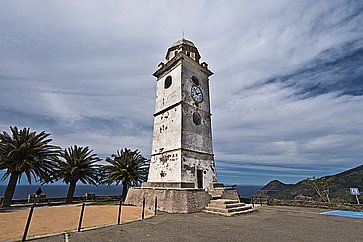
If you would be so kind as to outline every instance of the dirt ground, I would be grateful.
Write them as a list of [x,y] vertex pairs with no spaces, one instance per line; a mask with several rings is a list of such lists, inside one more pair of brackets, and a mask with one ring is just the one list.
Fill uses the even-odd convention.
[[[363,241],[363,234],[361,233],[363,226],[363,219],[332,216],[319,214],[323,209],[291,207],[277,207],[263,206],[258,212],[234,217],[225,217],[203,213],[187,214],[159,214],[149,219],[134,222],[118,226],[114,226],[93,230],[70,234],[69,241],[172,241],[285,241]],[[64,236],[57,236],[40,240],[42,241],[59,242],[64,241]]]
[[[67,231],[74,231],[78,226],[79,218],[81,209],[81,205],[68,205],[66,206],[44,207],[36,207],[34,210],[33,216],[28,234],[28,238],[34,236],[57,233]],[[0,241],[9,240],[21,239],[29,212],[30,207],[25,209],[20,209],[0,210]],[[86,205],[83,220],[82,227],[86,228],[117,223],[118,210],[118,206],[110,206],[106,205],[100,206]],[[141,213],[141,208],[130,206],[122,206],[122,222],[130,221],[140,219]],[[151,215],[151,212],[146,211],[147,216]]]

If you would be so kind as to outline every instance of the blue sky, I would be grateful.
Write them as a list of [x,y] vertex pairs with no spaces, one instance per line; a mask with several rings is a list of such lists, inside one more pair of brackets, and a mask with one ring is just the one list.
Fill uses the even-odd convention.
[[45,130],[51,133],[55,144],[65,147],[75,144],[89,146],[103,158],[123,147],[139,148],[146,157],[150,156],[152,127],[156,82],[152,75],[171,44],[180,38],[182,33],[196,44],[202,56],[214,73],[210,80],[214,147],[219,180],[226,183],[251,184],[264,184],[273,179],[289,183],[311,176],[321,176],[336,173],[363,164],[363,1],[272,1],[263,1],[113,1],[0,1],[0,130],[9,131],[9,125],[28,126],[38,131]]

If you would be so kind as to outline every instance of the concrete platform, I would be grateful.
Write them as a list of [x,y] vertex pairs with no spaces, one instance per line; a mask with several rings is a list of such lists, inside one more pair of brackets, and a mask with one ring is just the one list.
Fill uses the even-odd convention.
[[204,212],[220,215],[227,216],[233,216],[247,213],[257,211],[257,209],[254,209],[251,205],[247,205],[243,203],[242,202],[241,204],[239,200],[223,199],[214,199],[216,200],[211,200],[208,205],[205,209]]
[[188,188],[151,188],[138,187],[134,188],[130,188],[127,195],[125,202],[127,204],[139,206],[142,206],[143,198],[145,198],[145,206],[150,209],[154,209],[155,203],[157,197],[157,210],[166,212],[171,213],[188,213],[199,212],[203,210],[208,204],[211,198],[211,197],[206,191],[202,189]]

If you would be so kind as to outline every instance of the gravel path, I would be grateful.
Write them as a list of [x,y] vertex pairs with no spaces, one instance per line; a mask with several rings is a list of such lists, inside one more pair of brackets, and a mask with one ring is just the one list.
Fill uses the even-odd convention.
[[[72,233],[70,236],[70,241],[183,241],[363,241],[363,219],[359,219],[322,215],[318,214],[326,210],[310,208],[284,207],[262,207],[259,212],[230,218],[203,213],[187,214],[160,214],[155,217],[118,226],[115,226],[78,233]],[[59,236],[45,239],[42,241],[64,241],[63,236]]]

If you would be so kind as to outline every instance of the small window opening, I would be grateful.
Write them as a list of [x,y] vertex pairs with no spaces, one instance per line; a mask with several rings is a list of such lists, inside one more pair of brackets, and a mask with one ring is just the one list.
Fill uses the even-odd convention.
[[194,76],[192,76],[192,80],[195,85],[199,85],[200,84],[198,79]]
[[201,117],[199,113],[195,112],[194,114],[193,112],[193,121],[195,125],[200,125],[201,123]]
[[170,87],[172,84],[172,78],[173,77],[169,76],[167,77],[166,78],[164,84],[164,88],[166,89]]

